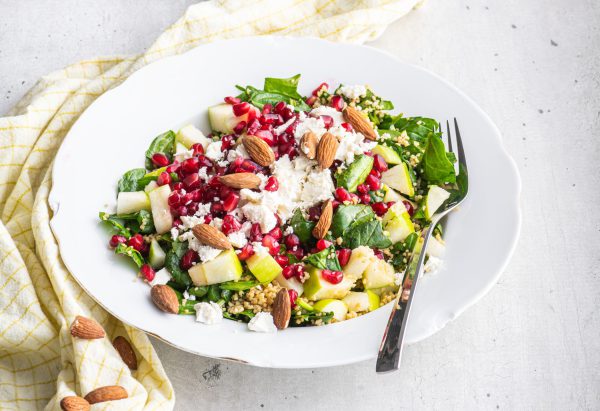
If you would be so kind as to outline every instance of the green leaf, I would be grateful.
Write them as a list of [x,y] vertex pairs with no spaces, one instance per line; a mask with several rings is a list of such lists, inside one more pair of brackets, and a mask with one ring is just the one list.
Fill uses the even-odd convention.
[[129,229],[125,227],[122,220],[105,212],[99,212],[99,218],[103,221],[109,223],[112,227],[116,229],[118,234],[124,236],[128,238],[132,235]]
[[389,247],[392,244],[388,236],[384,234],[381,221],[377,220],[372,220],[354,226],[349,230],[346,233],[344,237],[344,245],[349,248],[353,249],[362,245],[380,249]]
[[122,176],[118,183],[118,192],[130,192],[139,191],[143,189],[138,183],[141,178],[146,174],[146,170],[142,168],[137,168],[128,171]]
[[288,78],[273,78],[269,77],[265,78],[264,85],[264,91],[282,94],[290,97],[296,99],[302,99],[302,96],[298,93],[297,89],[301,75],[297,74],[298,75]]
[[208,292],[208,286],[195,286],[197,287],[192,287],[188,289],[188,294],[193,295],[199,298],[201,298],[205,296]]
[[180,264],[180,260],[183,255],[187,250],[187,243],[180,242],[174,241],[172,244],[172,248],[167,252],[165,260],[165,268],[171,273],[173,281],[186,287],[190,286],[192,283],[191,279],[187,271],[181,269]]
[[154,139],[145,153],[146,159],[145,165],[146,169],[150,170],[154,168],[154,164],[152,162],[152,156],[156,153],[162,153],[166,155],[171,159],[175,152],[175,133],[171,130],[166,132],[161,134],[154,138]]
[[140,252],[134,249],[134,248],[123,243],[120,243],[115,249],[115,253],[126,256],[132,259],[135,264],[140,268],[146,263]]
[[315,223],[307,220],[304,217],[301,210],[297,209],[294,213],[289,223],[292,227],[295,234],[299,237],[300,241],[304,244],[309,244],[312,240],[312,231],[314,227]]
[[331,246],[317,253],[307,256],[303,261],[308,264],[320,269],[327,269],[337,271],[341,271],[341,266],[338,259],[333,246]]
[[155,229],[151,212],[146,210],[141,210],[134,213],[115,215],[109,215],[105,213],[100,213],[100,218],[111,223],[112,224],[121,231],[121,227],[123,227],[134,233],[151,234],[155,232]]
[[343,237],[348,229],[359,224],[372,220],[375,216],[370,206],[362,205],[339,205],[333,217],[331,227],[333,238]]
[[372,157],[365,155],[360,155],[341,173],[337,175],[337,186],[346,188],[351,192],[355,192],[358,186],[364,182],[372,168],[374,161]]
[[444,183],[449,182],[451,183],[456,181],[456,177],[453,163],[447,158],[445,145],[439,137],[435,135],[431,135],[427,143],[421,163],[423,170],[423,178],[430,183]]
[[295,310],[294,312],[293,310],[289,325],[292,327],[298,327],[312,325],[319,319],[324,324],[328,324],[332,320],[333,316],[333,312],[304,311],[297,315]]
[[244,291],[252,288],[260,284],[259,282],[255,281],[228,281],[230,282],[226,282],[219,284],[219,285],[222,290],[239,291]]

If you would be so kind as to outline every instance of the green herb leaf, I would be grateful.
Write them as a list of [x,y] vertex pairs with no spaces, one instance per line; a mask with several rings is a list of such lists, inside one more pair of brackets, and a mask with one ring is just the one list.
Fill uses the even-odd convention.
[[302,99],[302,96],[298,93],[297,89],[301,75],[297,74],[298,75],[288,78],[273,78],[269,77],[265,78],[264,85],[264,91],[282,94],[290,97],[296,99]]
[[320,269],[327,269],[337,271],[341,271],[341,266],[338,259],[333,246],[331,246],[317,253],[307,256],[303,261],[308,264]]
[[238,291],[242,291],[250,289],[260,284],[259,282],[255,281],[228,281],[230,282],[226,282],[219,284],[219,285],[222,290]]
[[140,267],[145,264],[145,260],[139,251],[135,250],[134,248],[123,243],[120,243],[115,249],[116,254],[124,255],[132,259],[139,269]]
[[377,220],[372,220],[354,226],[347,231],[344,237],[344,245],[349,248],[353,249],[362,245],[380,249],[389,247],[392,244],[388,236],[384,234],[381,221]]
[[364,205],[339,205],[333,217],[331,227],[332,234],[334,238],[343,237],[348,229],[364,222],[372,220],[375,216],[370,206]]
[[294,310],[289,323],[290,327],[298,327],[312,325],[318,320],[321,320],[322,324],[328,324],[333,317],[333,312],[303,311],[298,315]]
[[146,170],[142,168],[137,168],[128,171],[122,176],[118,183],[118,192],[130,192],[139,191],[143,189],[143,187],[140,187],[138,183],[141,178],[146,174]]
[[432,134],[428,140],[422,160],[421,165],[423,168],[423,178],[430,183],[444,183],[448,182],[452,183],[456,181],[456,177],[453,163],[451,162],[446,154],[446,149],[444,144],[438,136]]
[[312,231],[314,227],[315,223],[307,220],[304,217],[301,210],[297,209],[294,213],[289,223],[292,227],[295,234],[299,237],[300,241],[304,244],[309,244],[312,240]]
[[173,281],[186,287],[190,286],[192,283],[191,279],[187,271],[181,269],[180,264],[180,260],[183,255],[187,250],[187,246],[186,243],[174,241],[170,250],[167,252],[165,260],[165,267],[171,274]]
[[125,227],[122,220],[105,212],[99,212],[99,218],[103,221],[108,222],[111,226],[117,230],[117,234],[124,236],[128,238],[132,235],[129,229]]
[[146,158],[146,162],[145,163],[146,169],[150,170],[154,168],[154,165],[152,161],[152,156],[156,153],[162,153],[166,155],[171,159],[175,152],[175,133],[171,130],[166,132],[159,135],[153,140],[145,154]]

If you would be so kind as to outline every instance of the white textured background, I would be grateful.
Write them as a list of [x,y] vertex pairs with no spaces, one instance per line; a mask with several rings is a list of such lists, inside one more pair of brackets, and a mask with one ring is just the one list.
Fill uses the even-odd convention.
[[[373,361],[338,368],[294,371],[259,369],[195,357],[155,341],[155,345],[176,388],[178,410],[281,409],[511,409],[600,409],[600,100],[600,3],[596,0],[429,0],[425,6],[392,26],[373,46],[387,50],[408,62],[415,63],[439,73],[470,95],[488,112],[503,132],[505,143],[516,160],[523,178],[523,229],[517,252],[497,286],[481,301],[435,336],[406,350],[402,370],[394,375],[375,376]],[[0,0],[0,114],[5,112],[44,74],[85,57],[140,52],[194,1],[188,0],[60,0]]]

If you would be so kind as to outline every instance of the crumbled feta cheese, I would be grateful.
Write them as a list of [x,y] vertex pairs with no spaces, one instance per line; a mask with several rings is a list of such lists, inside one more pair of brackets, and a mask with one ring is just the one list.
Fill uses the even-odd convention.
[[260,192],[253,191],[245,188],[240,190],[240,194],[241,200],[243,200],[256,203],[260,202],[262,196]]
[[287,226],[284,231],[283,234],[286,236],[290,235],[294,233],[294,230],[292,226],[290,225],[291,226]]
[[171,227],[170,233],[173,241],[177,241],[179,236],[179,231],[177,227],[173,227],[172,229]]
[[334,126],[338,126],[345,121],[341,112],[332,107],[326,106],[320,106],[311,110],[311,116],[317,116],[326,115],[332,117]]
[[252,318],[248,324],[248,329],[252,331],[258,332],[269,333],[275,333],[277,330],[271,313],[265,312],[259,312]]
[[339,146],[337,150],[335,159],[343,161],[347,163],[351,163],[356,155],[359,155],[371,150],[377,145],[377,143],[366,140],[361,133],[351,132],[347,132],[341,127],[331,130],[333,134],[341,137]]
[[207,168],[205,167],[203,167],[199,169],[198,174],[201,180],[208,181],[209,178],[207,172]]
[[281,125],[273,129],[275,135],[278,135],[284,132],[296,119],[297,118],[293,117],[288,120],[288,121]]
[[366,96],[367,92],[367,88],[363,85],[351,85],[347,86],[343,86],[339,89],[339,93],[344,96],[352,100],[355,100],[360,98]]
[[248,242],[246,236],[243,232],[239,231],[228,234],[228,238],[230,242],[233,247],[240,248],[244,247],[247,243]]
[[187,231],[179,236],[179,241],[188,241],[189,248],[197,252],[201,261],[206,262],[211,260],[218,256],[222,251],[207,245],[203,245],[194,235],[192,231]]
[[148,283],[152,286],[159,284],[162,285],[166,284],[170,279],[171,281],[171,275],[167,269],[166,268],[162,268],[162,269],[156,272],[154,277],[153,280]]
[[265,233],[273,229],[277,225],[277,220],[274,215],[272,210],[265,205],[261,204],[259,205],[251,203],[247,203],[241,208],[244,215],[248,220],[254,223],[259,223],[261,228],[261,232]]
[[223,158],[224,154],[221,149],[222,147],[222,141],[215,141],[217,142],[212,142],[207,146],[205,154],[208,158],[214,161],[217,161]]
[[196,312],[196,321],[205,324],[210,325],[220,323],[223,319],[223,315],[221,307],[217,303],[210,301],[212,302],[203,302],[193,305]]
[[222,161],[218,161],[217,164],[220,167],[227,167],[229,165],[229,161],[225,160],[220,160]]
[[294,136],[296,140],[300,140],[306,132],[311,131],[319,138],[324,134],[327,130],[323,121],[320,117],[306,117],[304,120],[299,122],[296,127],[294,131]]
[[333,192],[335,188],[333,181],[331,177],[331,173],[329,169],[327,169],[320,171],[314,171],[308,174],[301,196],[302,203],[305,207],[309,207],[317,203],[328,199],[333,198]]
[[215,218],[214,217],[210,223],[210,225],[218,229],[219,231],[221,228],[223,223],[223,219],[216,217]]
[[398,272],[397,272],[395,273],[394,274],[394,283],[396,286],[400,286],[402,284],[403,278],[403,274]]
[[195,301],[196,300],[196,296],[194,295],[190,295],[186,289],[182,294],[183,298],[183,299],[191,301]]
[[235,150],[231,150],[228,152],[227,159],[229,162],[233,162],[236,158],[240,157],[245,158],[249,158],[249,154],[247,152],[245,148],[242,144],[240,144],[236,146]]
[[[177,161],[181,162],[194,156],[194,151],[190,149],[191,150],[181,150],[176,152],[174,156]],[[178,145],[180,148],[182,147]]]
[[252,242],[251,245],[253,246],[253,250],[255,254],[260,255],[269,254],[269,249],[264,246],[263,246],[261,242]]

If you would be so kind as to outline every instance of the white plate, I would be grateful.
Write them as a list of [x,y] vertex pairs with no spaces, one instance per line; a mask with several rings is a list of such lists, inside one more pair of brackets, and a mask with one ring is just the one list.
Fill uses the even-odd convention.
[[433,334],[481,297],[494,285],[513,251],[520,228],[519,194],[520,180],[514,163],[503,148],[499,131],[485,113],[460,91],[435,75],[372,48],[326,42],[321,40],[263,37],[223,41],[201,46],[182,55],[164,59],[139,70],[120,86],[106,93],[86,110],[69,132],[55,160],[50,201],[54,214],[51,224],[66,266],[85,290],[114,316],[181,349],[209,357],[233,359],[259,366],[289,368],[322,367],[351,363],[375,357],[391,306],[386,307],[353,320],[321,327],[293,328],[272,335],[249,332],[244,324],[227,321],[215,326],[204,326],[194,322],[194,317],[168,315],[158,311],[150,301],[148,284],[136,279],[131,266],[107,248],[108,231],[98,220],[98,210],[114,209],[116,183],[124,171],[143,165],[145,150],[154,136],[168,129],[176,129],[191,122],[208,131],[206,108],[235,93],[234,84],[261,86],[265,76],[287,77],[301,72],[301,91],[307,94],[320,82],[370,85],[381,95],[393,101],[398,111],[440,119],[459,118],[470,172],[470,196],[460,210],[451,215],[446,231],[447,253],[442,271],[421,281],[407,332],[407,342],[416,342]]

